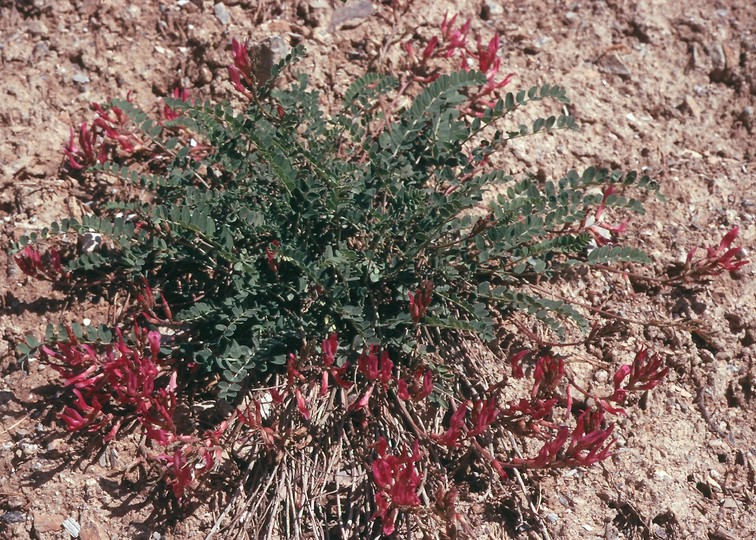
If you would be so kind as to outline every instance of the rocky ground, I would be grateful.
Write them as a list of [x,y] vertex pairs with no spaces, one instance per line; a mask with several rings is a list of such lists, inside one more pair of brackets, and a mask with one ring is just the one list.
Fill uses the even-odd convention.
[[[70,439],[56,419],[58,390],[52,374],[32,363],[28,373],[19,369],[12,350],[23,336],[53,322],[77,320],[103,312],[108,306],[91,305],[91,312],[71,312],[55,291],[22,276],[5,253],[13,240],[64,216],[86,212],[88,190],[61,172],[62,148],[71,126],[89,118],[88,103],[131,94],[135,102],[153,112],[174,86],[187,86],[198,96],[227,97],[231,89],[226,73],[232,37],[266,40],[275,47],[304,43],[310,53],[301,65],[328,103],[336,103],[354,77],[368,69],[397,70],[402,50],[383,46],[403,28],[426,38],[435,34],[445,11],[473,17],[472,31],[486,40],[498,31],[505,68],[515,74],[512,88],[547,83],[565,85],[574,103],[568,108],[582,126],[581,132],[522,139],[505,149],[499,165],[512,172],[557,176],[569,169],[596,164],[628,169],[645,167],[661,184],[667,202],[648,201],[646,216],[632,218],[629,243],[647,250],[654,262],[640,274],[662,273],[695,246],[713,245],[736,224],[741,229],[739,243],[752,253],[756,236],[754,104],[756,93],[756,6],[749,0],[671,2],[662,0],[589,2],[417,1],[397,27],[390,25],[389,8],[381,2],[353,1],[346,6],[324,0],[282,2],[175,0],[165,2],[94,0],[0,0],[0,220],[0,284],[0,535],[4,538],[63,538],[78,527],[78,538],[204,538],[218,512],[211,499],[180,522],[167,518],[164,506],[122,472],[135,458],[133,447],[121,442],[98,454],[81,439]],[[663,354],[674,369],[668,381],[619,426],[620,447],[616,457],[596,468],[527,475],[522,486],[515,483],[492,493],[466,493],[465,510],[479,538],[635,538],[731,540],[756,537],[754,476],[756,425],[754,390],[756,347],[756,267],[752,263],[733,275],[717,276],[708,287],[654,287],[632,277],[592,282],[587,294],[602,294],[625,319],[673,323],[657,325],[627,323],[620,340],[580,354],[611,360],[612,350],[624,362],[635,345],[646,343]],[[523,507],[536,516],[545,531],[528,532],[533,520],[520,518]],[[695,328],[680,321],[700,320]]]

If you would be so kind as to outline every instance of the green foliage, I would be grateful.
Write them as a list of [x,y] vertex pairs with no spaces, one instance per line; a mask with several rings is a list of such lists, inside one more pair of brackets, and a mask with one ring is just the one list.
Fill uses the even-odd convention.
[[[165,167],[143,174],[141,165],[100,164],[93,169],[143,189],[149,196],[100,206],[98,215],[55,223],[44,235],[94,232],[105,236],[104,248],[72,258],[67,267],[74,275],[96,269],[141,284],[142,278],[165,295],[179,324],[173,337],[176,355],[222,375],[222,397],[233,398],[249,376],[260,377],[284,363],[286,356],[334,331],[357,351],[370,342],[391,348],[408,365],[416,361],[425,337],[472,333],[493,340],[495,317],[517,310],[533,315],[561,336],[567,320],[586,329],[585,317],[565,302],[533,295],[526,286],[539,276],[551,278],[576,265],[646,260],[637,249],[609,246],[593,248],[585,219],[602,201],[601,187],[653,186],[647,177],[590,168],[582,174],[572,171],[556,182],[527,177],[517,180],[487,167],[487,158],[509,139],[552,129],[577,129],[571,116],[550,116],[505,132],[493,129],[501,118],[535,100],[568,101],[563,88],[546,85],[507,95],[477,119],[460,113],[466,88],[485,84],[484,74],[464,71],[440,77],[390,120],[378,115],[375,102],[398,85],[394,78],[368,73],[348,89],[342,111],[329,118],[303,75],[286,91],[270,87],[240,111],[227,104],[166,101],[182,115],[160,126],[129,102],[115,101],[148,140],[167,155]],[[430,306],[418,323],[410,316],[408,296],[428,280],[434,284]],[[641,212],[640,202],[615,194],[605,204]],[[21,246],[41,239],[21,239]],[[187,133],[201,145],[190,145]]]

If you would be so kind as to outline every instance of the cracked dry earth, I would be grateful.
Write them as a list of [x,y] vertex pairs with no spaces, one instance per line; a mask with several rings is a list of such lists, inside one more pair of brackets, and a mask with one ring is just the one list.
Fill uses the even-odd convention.
[[[400,60],[399,48],[381,50],[392,31],[383,2],[350,2],[349,9],[325,0],[279,2],[231,1],[0,0],[0,244],[0,537],[9,538],[70,538],[64,520],[76,521],[79,539],[164,538],[204,538],[219,512],[216,500],[203,501],[189,517],[171,520],[162,505],[123,471],[136,457],[126,440],[101,453],[65,432],[56,418],[58,391],[52,374],[32,363],[27,373],[19,368],[12,351],[23,336],[53,322],[100,318],[108,309],[104,298],[90,302],[84,311],[72,312],[55,291],[20,274],[5,252],[12,241],[66,215],[85,213],[90,193],[62,172],[62,148],[70,127],[88,118],[88,104],[131,93],[136,102],[152,112],[175,85],[189,86],[196,96],[228,97],[231,89],[226,74],[232,36],[306,44],[310,54],[298,68],[307,71],[329,104],[336,104],[353,78],[369,68],[392,69]],[[654,261],[638,273],[662,274],[692,247],[714,245],[732,226],[740,226],[739,244],[753,254],[756,225],[754,106],[756,91],[756,5],[750,0],[672,2],[660,0],[580,2],[486,0],[437,2],[417,0],[405,28],[427,38],[433,35],[446,11],[473,17],[473,31],[486,40],[499,31],[505,68],[516,74],[511,89],[547,83],[565,85],[573,102],[569,110],[583,127],[579,134],[552,134],[517,141],[504,150],[499,165],[510,172],[557,176],[570,169],[596,164],[629,169],[645,167],[660,183],[667,202],[648,201],[646,215],[632,217],[628,243],[643,248]],[[563,285],[562,293],[589,302],[604,301],[625,320],[619,333],[588,349],[574,351],[575,371],[599,385],[609,374],[604,370],[587,371],[581,357],[614,366],[644,342],[663,354],[673,369],[666,384],[654,391],[618,427],[620,443],[616,456],[594,468],[526,474],[523,484],[463,493],[463,509],[479,538],[748,539],[756,537],[755,465],[756,461],[756,284],[754,263],[733,274],[716,277],[708,286],[656,288],[629,276],[584,276]],[[632,323],[659,320],[658,325]]]

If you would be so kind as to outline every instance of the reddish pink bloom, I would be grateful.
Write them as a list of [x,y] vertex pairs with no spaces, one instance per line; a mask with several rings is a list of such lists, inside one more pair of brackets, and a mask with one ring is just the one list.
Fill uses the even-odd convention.
[[451,19],[447,20],[446,14],[441,26],[443,36],[447,42],[445,53],[446,58],[451,57],[457,51],[461,51],[463,58],[467,55],[467,37],[471,24],[471,19],[468,18],[466,22],[456,31],[453,27],[459,14],[455,14]]
[[410,304],[410,313],[413,321],[416,325],[425,315],[432,299],[433,285],[431,281],[427,280],[422,283],[420,288],[413,293],[412,292],[408,293]]
[[285,395],[284,393],[280,392],[276,389],[270,389],[269,392],[271,399],[273,403],[278,405],[282,404],[284,399]]
[[98,130],[90,128],[85,122],[80,125],[78,137],[79,146],[76,145],[76,137],[73,127],[70,128],[70,137],[64,148],[64,152],[68,160],[69,166],[75,170],[80,170],[97,163],[104,163],[107,158],[107,148],[99,139]]
[[553,413],[554,407],[558,401],[558,398],[552,398],[547,400],[533,399],[534,400],[520,399],[518,403],[513,402],[509,403],[502,413],[505,416],[510,417],[515,420],[523,419],[527,417],[535,421],[550,417]]
[[604,413],[600,410],[594,411],[587,409],[578,418],[576,428],[572,431],[566,427],[560,428],[554,438],[544,444],[536,458],[512,460],[514,464],[535,468],[566,466],[571,467],[588,466],[604,460],[611,456],[611,448],[615,442],[610,437],[614,426],[605,429],[601,427]]
[[337,351],[338,345],[338,337],[336,333],[332,333],[327,339],[323,340],[321,347],[323,356],[323,362],[325,367],[329,367],[333,365],[335,360],[335,355]]
[[114,440],[122,424],[122,420],[118,418],[113,424],[108,434],[104,436],[103,441],[106,444]]
[[496,397],[492,396],[487,400],[476,400],[473,404],[471,419],[473,427],[467,434],[468,437],[474,437],[485,432],[498,416],[499,412],[496,402]]
[[519,379],[523,378],[524,374],[521,363],[524,358],[530,354],[529,350],[525,349],[514,354],[515,355],[510,356],[509,360],[512,370],[512,374],[514,378]]
[[89,419],[82,416],[77,410],[70,407],[65,407],[64,412],[58,417],[61,419],[67,424],[67,429],[70,431],[74,431],[79,430],[86,426],[89,422]]
[[298,409],[303,418],[308,421],[310,420],[310,413],[306,405],[306,402],[299,388],[296,388],[295,393],[297,404]]
[[435,440],[440,444],[444,445],[450,448],[454,448],[459,446],[463,432],[466,428],[464,422],[469,402],[462,402],[457,408],[450,419],[447,431],[440,435],[431,435],[431,438]]
[[613,430],[613,425],[606,429],[602,429],[603,411],[592,411],[588,408],[578,418],[577,425],[571,436],[571,441],[566,453],[574,465],[588,466],[610,457],[614,440],[609,438]]
[[358,370],[365,376],[368,381],[379,381],[385,388],[392,378],[393,362],[389,359],[388,351],[384,350],[379,357],[377,353],[374,345],[370,345],[368,351],[363,352],[358,359]]
[[429,396],[433,390],[433,377],[431,369],[422,370],[418,368],[413,375],[411,383],[411,388],[405,380],[401,379],[397,382],[398,392],[398,396],[405,401],[410,400],[418,402]]
[[133,153],[137,148],[145,144],[129,125],[129,119],[123,110],[117,107],[111,107],[107,109],[96,103],[91,103],[90,107],[95,113],[95,117],[91,124],[82,123],[79,128],[78,141],[77,147],[74,129],[70,128],[70,139],[63,149],[70,167],[75,170],[80,170],[98,163],[103,163],[107,160],[109,153],[119,147],[127,154]]
[[256,86],[266,81],[258,81],[253,71],[252,66],[246,44],[242,44],[234,38],[232,39],[233,63],[227,67],[233,85],[235,89],[248,98],[253,98]]
[[531,394],[533,399],[539,396],[549,397],[555,391],[565,373],[565,367],[564,360],[560,357],[546,353],[537,360],[534,375],[534,386]]
[[52,248],[48,250],[44,257],[35,247],[28,245],[13,256],[14,261],[24,274],[39,279],[44,279],[50,281],[57,281],[63,278],[67,278],[69,274],[63,269],[60,254],[56,249]]
[[277,240],[273,240],[270,244],[265,253],[266,261],[269,268],[273,273],[278,273],[279,268],[279,264],[277,256],[277,250],[280,246],[280,242]]
[[26,245],[21,251],[14,255],[14,260],[23,273],[35,278],[42,268],[41,255],[39,251],[30,245]]
[[117,341],[106,346],[103,353],[99,354],[92,345],[79,343],[71,330],[67,328],[71,343],[61,342],[42,348],[42,359],[51,363],[51,367],[60,373],[65,385],[71,387],[75,398],[72,407],[66,407],[60,417],[70,430],[84,430],[94,432],[110,428],[103,440],[107,442],[114,438],[123,422],[135,421],[142,425],[146,436],[158,444],[167,445],[179,439],[173,419],[177,408],[176,383],[177,372],[173,371],[167,381],[158,378],[160,374],[157,364],[160,342],[160,333],[155,331],[145,332],[135,323],[134,332],[137,342],[134,346],[127,345],[120,329],[116,329]]
[[627,384],[623,387],[627,391],[643,391],[652,389],[660,384],[669,371],[669,367],[663,367],[663,362],[661,358],[658,354],[654,354],[650,355],[648,349],[642,348],[636,355],[631,366],[622,366],[614,378],[615,388],[624,378],[624,373],[629,374],[629,378]]
[[500,57],[498,59],[499,41],[499,36],[497,32],[489,42],[487,47],[482,46],[480,38],[478,38],[477,45],[478,59],[480,70],[484,73],[497,72],[501,63]]
[[[184,88],[175,88],[172,93],[172,97],[175,99],[179,99],[184,102],[188,102],[190,94],[188,89]],[[163,115],[167,121],[174,120],[179,117],[182,113],[173,109],[167,105],[163,105]]]
[[157,362],[157,358],[160,351],[161,345],[161,336],[159,332],[155,331],[150,331],[147,335],[148,340],[152,357],[152,362]]
[[171,488],[176,498],[180,501],[182,500],[186,489],[193,483],[194,478],[193,465],[187,461],[187,457],[181,449],[175,449],[173,456],[162,454],[157,458],[168,463],[171,467],[170,472],[172,476],[165,481]]
[[371,385],[362,397],[358,400],[352,403],[348,408],[349,411],[354,411],[366,408],[368,404],[374,390],[375,385]]
[[594,239],[597,245],[601,246],[606,245],[611,241],[614,236],[624,233],[627,229],[628,223],[624,221],[617,225],[612,225],[604,223],[602,219],[606,208],[606,203],[608,199],[616,190],[614,185],[609,185],[604,188],[601,203],[592,216],[588,215],[584,218],[582,224],[585,229]]
[[407,401],[411,399],[408,386],[405,380],[400,379],[397,384],[397,394],[400,399]]
[[303,374],[299,370],[299,360],[295,354],[289,353],[287,361],[287,384],[289,387],[293,387],[297,381],[304,381],[306,380]]
[[737,226],[731,229],[721,240],[717,247],[708,247],[706,250],[706,257],[700,260],[694,262],[693,258],[697,249],[694,248],[689,251],[686,261],[686,273],[693,277],[718,275],[726,271],[734,271],[749,263],[748,259],[743,259],[744,255],[743,247],[730,247],[737,237],[739,230]]
[[[529,467],[536,468],[542,468],[548,466],[557,460],[558,454],[570,436],[570,431],[568,427],[563,427],[558,432],[554,439],[544,444],[536,458],[527,460],[524,461]],[[515,464],[519,461],[515,460]]]
[[349,363],[345,362],[341,367],[334,367],[335,356],[338,346],[338,338],[337,334],[333,333],[327,339],[323,340],[321,348],[323,360],[323,371],[321,375],[320,397],[324,396],[328,392],[328,387],[329,375],[338,386],[347,389],[353,385],[344,379],[345,374],[349,367]]
[[424,63],[428,60],[433,57],[436,50],[439,44],[439,37],[434,36],[428,43],[424,49],[422,55],[421,62]]
[[375,445],[379,456],[372,464],[373,481],[378,489],[375,499],[378,509],[374,515],[382,520],[384,534],[389,535],[394,532],[397,510],[404,510],[418,507],[421,503],[418,493],[422,478],[415,465],[422,457],[419,451],[419,445],[416,440],[411,454],[405,448],[400,455],[387,454],[388,444],[382,436]]

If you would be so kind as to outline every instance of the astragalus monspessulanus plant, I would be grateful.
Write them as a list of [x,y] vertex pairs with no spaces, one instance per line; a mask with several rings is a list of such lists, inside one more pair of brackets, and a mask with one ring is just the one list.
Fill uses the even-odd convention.
[[[631,192],[657,189],[647,177],[592,167],[554,180],[508,176],[490,166],[490,158],[512,139],[546,131],[577,129],[570,115],[555,115],[508,127],[507,116],[535,101],[569,104],[564,88],[549,84],[506,93],[510,78],[499,76],[498,38],[469,45],[470,22],[455,27],[457,17],[445,19],[438,37],[421,46],[404,43],[409,65],[400,75],[369,73],[351,84],[338,111],[325,111],[303,74],[282,90],[275,77],[304,52],[296,47],[268,81],[257,80],[246,45],[234,40],[230,78],[242,105],[196,101],[178,89],[156,122],[126,99],[95,107],[95,119],[72,134],[66,149],[70,171],[87,181],[105,175],[122,184],[121,197],[96,201],[81,222],[69,218],[18,242],[15,258],[23,271],[72,291],[94,283],[120,291],[127,300],[114,324],[49,326],[43,340],[30,338],[18,348],[25,357],[35,354],[59,372],[71,398],[60,415],[69,430],[101,434],[104,443],[128,433],[141,433],[148,459],[165,466],[164,479],[178,502],[215,488],[204,480],[215,474],[235,483],[217,529],[247,528],[252,537],[361,537],[405,531],[454,535],[468,523],[455,506],[458,485],[466,481],[470,467],[489,472],[496,483],[523,469],[588,466],[613,455],[613,418],[635,401],[628,396],[655,388],[668,372],[661,358],[646,348],[631,352],[602,391],[583,389],[555,349],[567,329],[595,337],[600,329],[579,306],[540,293],[539,280],[557,281],[579,267],[648,260],[640,250],[619,244],[624,225],[611,223],[611,208],[643,211]],[[493,372],[459,353],[466,348],[496,346],[506,322],[515,316],[523,333]],[[432,62],[462,56],[466,69],[445,75]],[[68,241],[79,234],[99,239],[95,248]],[[527,329],[540,324],[551,345]],[[511,440],[521,443],[526,453],[515,452]]]

